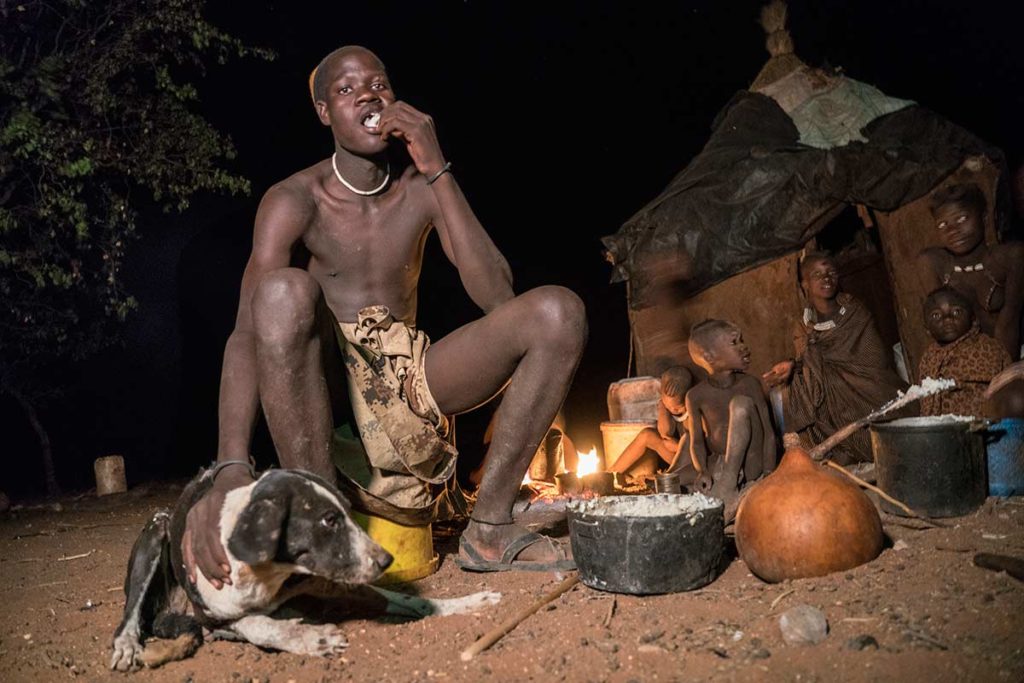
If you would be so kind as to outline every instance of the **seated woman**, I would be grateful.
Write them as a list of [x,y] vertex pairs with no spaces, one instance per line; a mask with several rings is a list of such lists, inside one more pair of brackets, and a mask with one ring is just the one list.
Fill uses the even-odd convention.
[[[804,311],[802,324],[796,326],[795,335],[796,359],[778,362],[763,378],[769,386],[781,386],[785,432],[799,432],[816,445],[845,425],[865,416],[891,399],[907,386],[893,370],[888,349],[879,336],[870,313],[865,306],[848,294],[839,292],[838,272],[834,261],[826,254],[810,253],[801,260],[799,268],[802,289],[809,305]],[[833,451],[832,459],[840,464],[873,461],[868,431],[860,430]]]
[[986,199],[980,188],[972,184],[959,184],[941,188],[932,195],[930,206],[942,246],[926,248],[919,256],[918,271],[924,291],[930,292],[942,285],[949,285],[960,291],[971,300],[982,332],[994,336],[1014,359],[1020,358],[1020,332],[1021,314],[1024,298],[1024,244],[1014,243],[987,245],[984,240],[984,218],[986,210]]

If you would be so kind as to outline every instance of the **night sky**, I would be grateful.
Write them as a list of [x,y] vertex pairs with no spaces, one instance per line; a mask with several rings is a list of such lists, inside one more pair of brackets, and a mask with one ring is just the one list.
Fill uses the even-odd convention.
[[[518,293],[541,284],[562,284],[581,294],[589,310],[590,343],[566,406],[570,433],[582,448],[598,442],[608,383],[626,376],[629,349],[624,285],[611,285],[599,242],[657,194],[704,144],[713,118],[734,92],[748,86],[768,57],[757,17],[761,2],[681,0],[674,2],[485,2],[481,0],[411,1],[319,3],[283,2],[208,2],[206,16],[219,27],[250,44],[273,48],[279,59],[269,63],[252,58],[212,67],[198,83],[204,116],[234,139],[239,155],[231,167],[252,180],[250,198],[200,197],[184,215],[151,217],[125,273],[141,307],[127,327],[127,342],[71,372],[66,399],[43,414],[52,432],[62,487],[72,490],[92,487],[92,459],[112,453],[125,455],[130,485],[151,478],[188,475],[216,456],[216,396],[222,347],[233,325],[239,276],[247,257],[256,202],[269,185],[331,154],[331,137],[314,116],[306,85],[309,72],[332,48],[351,43],[366,45],[385,61],[398,96],[434,117],[443,149],[472,207],[512,266]],[[810,65],[828,64],[893,96],[916,100],[1003,149],[1012,169],[1024,156],[1022,22],[1013,2],[858,2],[790,2],[789,28],[799,56]],[[432,238],[420,286],[420,323],[435,339],[479,315]],[[42,477],[32,433],[15,407],[4,405],[4,414],[15,416],[7,442],[14,451],[0,487],[19,497],[41,492]],[[469,460],[474,456],[481,418],[460,419],[458,430]],[[263,434],[255,447],[261,463],[272,457]]]

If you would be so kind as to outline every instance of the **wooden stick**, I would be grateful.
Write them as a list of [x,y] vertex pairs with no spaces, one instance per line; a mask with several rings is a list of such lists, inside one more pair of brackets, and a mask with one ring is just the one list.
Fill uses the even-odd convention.
[[796,589],[791,589],[782,593],[775,598],[770,605],[769,611],[774,610],[778,603],[783,599],[789,595],[795,592]]
[[69,556],[63,556],[59,557],[56,561],[68,561],[86,558],[92,555],[96,550],[91,550],[85,553]]
[[605,628],[609,628],[617,606],[617,597],[613,596],[609,609],[601,625]]
[[948,525],[935,521],[928,517],[916,512],[900,501],[894,498],[879,488],[858,477],[839,465],[827,459],[824,464],[840,472],[860,485],[876,493],[885,500],[901,509],[909,516],[936,527],[948,528]]
[[1010,576],[1020,581],[1024,581],[1024,559],[1003,555],[987,553],[979,553],[974,556],[973,563],[979,567],[999,572],[1005,572]]
[[908,394],[890,402],[866,416],[845,426],[809,451],[809,455],[816,461],[820,461],[837,445],[865,426],[923,398],[955,388],[955,384],[943,387],[936,387],[929,390],[924,390],[914,393],[914,389],[921,389],[915,385],[908,390]]
[[534,603],[482,636],[474,643],[463,651],[460,657],[463,662],[470,661],[473,657],[494,644],[523,621],[541,608],[572,588],[579,582],[578,574],[564,580],[553,590]]

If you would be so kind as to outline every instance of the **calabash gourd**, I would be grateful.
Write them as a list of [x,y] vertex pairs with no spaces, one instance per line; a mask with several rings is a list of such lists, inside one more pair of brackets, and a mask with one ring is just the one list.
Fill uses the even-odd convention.
[[873,560],[882,551],[883,537],[880,518],[873,504],[857,486],[837,473],[830,472],[811,459],[807,451],[800,447],[791,447],[786,451],[778,468],[771,474],[753,486],[741,501],[737,514],[735,534],[739,555],[755,575],[768,582],[823,575],[852,568]]

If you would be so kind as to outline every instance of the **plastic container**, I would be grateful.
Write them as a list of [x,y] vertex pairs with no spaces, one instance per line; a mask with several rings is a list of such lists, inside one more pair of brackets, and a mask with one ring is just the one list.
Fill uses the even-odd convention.
[[571,546],[582,583],[595,589],[626,594],[660,594],[692,590],[708,584],[717,576],[724,546],[723,502],[699,494],[689,495],[658,494],[649,496],[613,496],[570,502],[567,507]]
[[600,428],[602,436],[604,455],[604,460],[607,466],[615,462],[625,449],[642,429],[649,427],[656,427],[656,420],[623,420],[619,421],[606,421],[601,423]]
[[[968,418],[952,416],[906,418],[871,425],[871,440],[876,466],[877,483],[886,492],[916,511],[932,517],[949,517],[969,514],[983,503],[987,493],[984,435],[986,423]],[[904,514],[900,509],[883,500],[881,504],[886,511],[898,515]]]
[[1011,496],[1024,495],[1024,418],[1005,418],[990,425],[986,434],[986,444],[988,468],[988,478],[989,496]]
[[438,568],[439,558],[433,549],[431,525],[421,526],[404,526],[385,519],[353,512],[351,517],[367,532],[370,537],[394,557],[394,561],[376,582],[377,586],[408,582],[423,578],[435,572]]
[[610,421],[644,421],[657,419],[657,405],[660,398],[660,380],[654,377],[642,376],[620,380],[610,384],[607,394],[608,412]]

